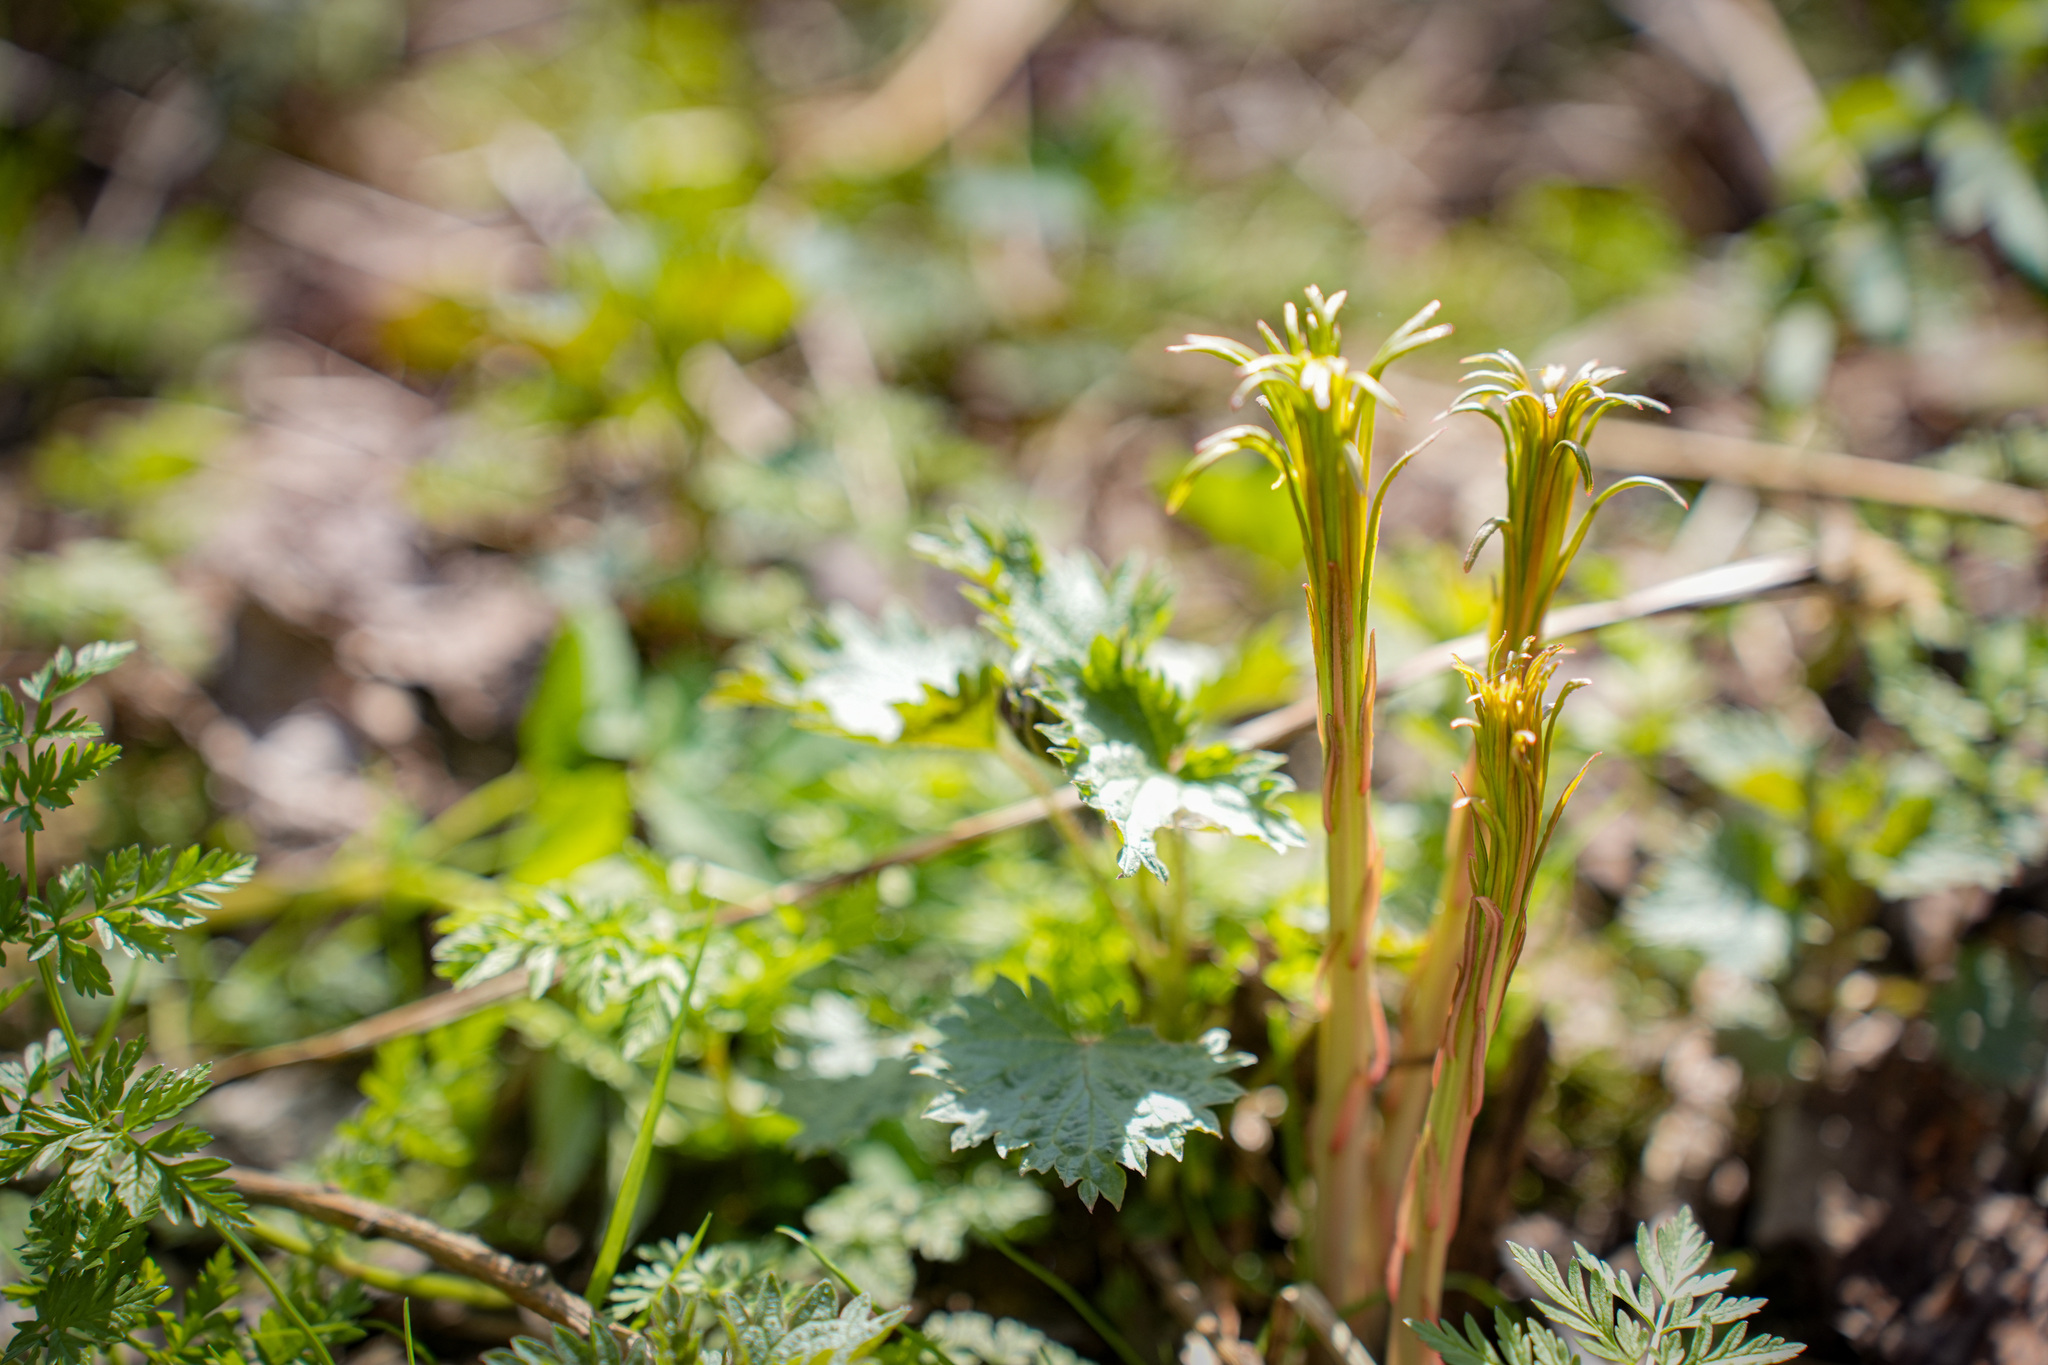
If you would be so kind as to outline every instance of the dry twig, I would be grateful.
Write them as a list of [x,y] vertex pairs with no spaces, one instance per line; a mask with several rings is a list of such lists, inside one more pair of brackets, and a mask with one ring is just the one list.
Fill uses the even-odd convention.
[[328,1060],[372,1049],[391,1038],[438,1028],[525,992],[530,984],[528,974],[522,968],[469,988],[436,993],[324,1034],[235,1054],[213,1063],[210,1080],[217,1086],[258,1072],[308,1061]]
[[327,1186],[290,1180],[271,1173],[242,1167],[231,1167],[225,1172],[241,1195],[251,1203],[288,1209],[300,1215],[346,1229],[357,1236],[383,1238],[413,1246],[446,1270],[493,1287],[515,1303],[547,1319],[588,1335],[597,1321],[592,1307],[557,1283],[545,1268],[515,1260],[471,1236],[447,1229],[431,1221]]
[[[1600,427],[1600,441],[1587,447],[1591,464],[1604,470],[1690,480],[1721,480],[1769,491],[1919,508],[2018,524],[2039,535],[2048,535],[2048,493],[1955,471],[1816,450],[1620,417],[1609,417]],[[1440,411],[1454,400],[1454,391],[1443,386],[1405,381],[1397,386],[1415,413]],[[1452,427],[1444,440],[1498,440],[1477,422],[1465,434]],[[1419,434],[1425,423],[1382,414],[1404,437]]]
[[908,54],[879,88],[849,105],[834,102],[798,111],[792,118],[786,162],[805,171],[865,175],[888,174],[920,161],[972,122],[1008,82],[1067,9],[1066,0],[951,0],[929,33]]
[[1338,1315],[1323,1293],[1312,1284],[1296,1283],[1281,1289],[1278,1300],[1298,1313],[1320,1337],[1341,1365],[1376,1365],[1370,1353]]

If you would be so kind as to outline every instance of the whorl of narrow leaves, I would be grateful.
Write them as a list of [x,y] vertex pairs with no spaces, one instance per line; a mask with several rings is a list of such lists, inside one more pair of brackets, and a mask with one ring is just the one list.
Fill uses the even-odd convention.
[[[1661,1222],[1638,1230],[1636,1248],[1643,1274],[1634,1279],[1575,1244],[1573,1259],[1561,1270],[1550,1254],[1510,1243],[1512,1257],[1548,1299],[1534,1305],[1551,1323],[1572,1333],[1594,1357],[1620,1365],[1777,1365],[1802,1353],[1804,1346],[1767,1335],[1748,1336],[1746,1320],[1764,1306],[1760,1299],[1725,1296],[1735,1271],[1703,1273],[1713,1250],[1687,1207]],[[1409,1319],[1408,1325],[1450,1365],[1572,1365],[1578,1357],[1566,1338],[1535,1323],[1520,1324],[1496,1310],[1497,1343],[1488,1341],[1478,1323],[1468,1314],[1463,1335],[1444,1324]]]
[[1549,688],[1564,650],[1556,647],[1521,652],[1508,650],[1504,643],[1494,651],[1498,664],[1491,674],[1483,674],[1460,661],[1455,665],[1470,688],[1475,717],[1452,722],[1454,728],[1473,729],[1477,789],[1460,800],[1476,813],[1472,885],[1514,921],[1524,911],[1522,901],[1565,808],[1591,761],[1584,765],[1547,813],[1543,807],[1557,723],[1568,695],[1586,685],[1584,680],[1569,681],[1551,697]]
[[1225,1074],[1252,1062],[1250,1055],[1230,1051],[1228,1033],[1217,1028],[1195,1043],[1162,1041],[1150,1028],[1129,1026],[1116,1019],[1102,1035],[1077,1034],[1066,1025],[1045,983],[1033,980],[1029,995],[1008,979],[998,979],[988,993],[961,1001],[961,1014],[938,1022],[942,1040],[927,1051],[919,1070],[940,1080],[952,1092],[933,1103],[924,1117],[956,1126],[950,1143],[956,1152],[992,1139],[999,1154],[1022,1150],[1024,1172],[1052,1170],[1091,1207],[1099,1195],[1121,1208],[1128,1169],[1143,1173],[1153,1153],[1179,1158],[1189,1132],[1219,1132],[1213,1106],[1235,1100],[1243,1091]]
[[1263,456],[1276,472],[1275,488],[1286,488],[1294,505],[1305,548],[1316,544],[1321,532],[1311,489],[1320,481],[1347,478],[1361,497],[1366,492],[1372,418],[1379,402],[1398,410],[1398,404],[1381,379],[1395,360],[1452,333],[1450,324],[1429,325],[1440,306],[1433,301],[1394,330],[1365,367],[1357,367],[1341,354],[1342,332],[1336,319],[1348,294],[1343,290],[1327,297],[1311,285],[1305,313],[1290,301],[1283,309],[1284,338],[1263,322],[1257,325],[1270,350],[1265,355],[1229,338],[1193,334],[1168,350],[1212,355],[1235,364],[1240,383],[1230,402],[1236,408],[1251,394],[1274,422],[1279,438],[1261,426],[1245,425],[1228,428],[1205,439],[1168,496],[1168,511],[1178,510],[1201,473],[1227,455],[1243,449]]
[[1502,537],[1505,564],[1492,637],[1518,642],[1538,635],[1550,602],[1585,539],[1595,514],[1613,496],[1631,487],[1659,489],[1684,508],[1687,501],[1665,482],[1648,476],[1630,476],[1611,485],[1591,501],[1565,540],[1576,491],[1593,492],[1593,473],[1587,446],[1600,419],[1615,408],[1669,410],[1663,403],[1645,396],[1608,391],[1603,385],[1625,372],[1590,361],[1568,379],[1563,366],[1549,366],[1534,375],[1514,353],[1503,350],[1465,358],[1475,366],[1449,413],[1475,413],[1490,419],[1503,433],[1509,510],[1483,523],[1464,559],[1469,571],[1483,545],[1497,530]]

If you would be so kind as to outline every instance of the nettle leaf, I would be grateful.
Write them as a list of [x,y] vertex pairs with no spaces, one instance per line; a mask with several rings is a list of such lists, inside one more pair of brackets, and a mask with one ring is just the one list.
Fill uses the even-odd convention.
[[1927,828],[1893,859],[1871,858],[1857,860],[1856,871],[1865,872],[1880,892],[1888,898],[1906,899],[1963,885],[1995,890],[2009,884],[2027,854],[1979,801],[1967,792],[1950,790],[1931,803]]
[[1674,748],[1701,777],[1721,791],[1743,799],[1782,819],[1799,819],[1808,802],[1807,784],[1816,753],[1814,743],[1791,734],[1778,716],[1746,711],[1724,710],[1704,714],[1680,726],[1674,737]]
[[898,604],[872,623],[846,604],[837,604],[790,638],[765,650],[746,667],[722,678],[713,698],[724,702],[790,710],[804,725],[864,740],[986,749],[994,744],[998,682],[980,640],[970,630],[928,630]]
[[1756,981],[1775,978],[1789,960],[1792,942],[1791,892],[1777,868],[1777,842],[1770,832],[1745,822],[1736,822],[1699,837],[1693,846],[1679,849],[1662,860],[1624,902],[1621,918],[1631,935],[1645,946],[1694,950],[1710,963]]
[[1187,750],[1192,721],[1190,702],[1163,674],[1140,663],[1130,648],[1099,637],[1080,671],[1060,674],[1031,694],[1058,714],[1058,721],[1040,726],[1085,803],[1103,814],[1123,839],[1118,868],[1126,876],[1143,867],[1162,879],[1169,875],[1155,844],[1158,829],[1184,826],[1213,829],[1258,839],[1277,851],[1304,844],[1304,831],[1280,799],[1295,786],[1280,770],[1283,757],[1260,751],[1240,752],[1219,744]]
[[1168,1042],[1146,1027],[1127,1026],[1119,1017],[1102,1035],[1077,1034],[1066,1025],[1045,983],[1033,979],[1029,996],[1013,982],[999,978],[988,993],[962,1001],[961,1014],[939,1022],[942,1041],[926,1052],[918,1070],[941,1081],[950,1092],[927,1109],[925,1118],[957,1125],[950,1142],[956,1152],[992,1139],[999,1154],[1024,1151],[1023,1171],[1053,1171],[1091,1207],[1100,1195],[1120,1208],[1126,1187],[1125,1167],[1142,1174],[1152,1153],[1180,1157],[1189,1132],[1219,1132],[1212,1106],[1236,1099],[1243,1091],[1224,1074],[1251,1063],[1250,1055],[1229,1051],[1227,1032],[1215,1029],[1198,1042]]
[[926,1107],[940,1089],[929,1078],[916,1074],[909,1058],[883,1058],[866,1074],[825,1077],[801,1072],[781,1073],[772,1080],[780,1095],[779,1109],[803,1125],[789,1145],[800,1157],[846,1149],[866,1138],[878,1122],[908,1118]]
[[1014,651],[1008,674],[1019,681],[1033,670],[1081,665],[1099,638],[1127,641],[1141,649],[1156,639],[1165,628],[1172,594],[1164,578],[1133,560],[1108,573],[1084,551],[1062,555],[1045,552],[1032,532],[1015,523],[998,524],[960,513],[948,534],[914,536],[912,549],[972,583],[964,595],[985,612],[985,624]]

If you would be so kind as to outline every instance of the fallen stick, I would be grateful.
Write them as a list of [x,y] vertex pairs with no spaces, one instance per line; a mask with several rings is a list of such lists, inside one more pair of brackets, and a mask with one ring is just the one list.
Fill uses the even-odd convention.
[[[1739,561],[1651,586],[1617,599],[1557,609],[1546,620],[1546,638],[1558,638],[1670,612],[1724,605],[1809,583],[1818,577],[1815,556],[1795,550]],[[474,986],[439,993],[324,1034],[226,1057],[215,1063],[213,1078],[219,1084],[280,1066],[333,1059],[368,1050],[394,1038],[450,1023],[527,991],[531,981],[522,969]],[[718,912],[719,923],[732,924],[758,918],[780,908],[806,905],[894,866],[923,862],[1000,833],[1030,826],[1081,803],[1075,789],[1066,787],[1050,800],[1033,797],[959,821],[944,830],[912,840],[857,867],[818,878],[788,881]],[[1404,689],[1448,670],[1455,658],[1478,659],[1487,647],[1484,636],[1477,633],[1434,644],[1380,675],[1381,695]],[[1284,744],[1315,727],[1315,702],[1311,697],[1246,721],[1226,734],[1226,742],[1239,749],[1269,748]]]
[[[2048,492],[1950,470],[1798,447],[1617,416],[1602,421],[1599,442],[1589,443],[1586,451],[1593,466],[1616,473],[1639,473],[1686,480],[1720,480],[1769,491],[1919,508],[2018,524],[2038,535],[2048,535]],[[1397,386],[1411,417],[1381,414],[1391,432],[1410,443],[1429,426],[1428,416],[1452,405],[1457,391],[1445,386],[1405,380]],[[1464,417],[1470,428],[1449,427],[1444,441],[1494,439],[1485,423]]]
[[928,33],[908,52],[878,89],[849,103],[828,99],[790,112],[782,161],[802,172],[866,176],[889,174],[921,161],[968,125],[995,99],[1065,13],[1068,0],[950,0]]
[[445,1228],[427,1219],[340,1191],[334,1187],[291,1180],[268,1172],[232,1166],[224,1173],[243,1197],[251,1203],[288,1209],[305,1217],[346,1229],[357,1236],[382,1238],[414,1247],[446,1270],[499,1290],[512,1302],[548,1320],[589,1336],[598,1319],[586,1302],[562,1287],[544,1267],[518,1261],[472,1236]]
[[1309,1283],[1296,1283],[1283,1288],[1277,1297],[1280,1302],[1297,1311],[1322,1340],[1341,1365],[1377,1365],[1370,1353],[1338,1315],[1321,1291]]
[[258,1072],[308,1061],[326,1060],[370,1050],[396,1036],[431,1030],[457,1021],[501,1001],[513,998],[527,991],[530,979],[524,969],[517,969],[473,987],[436,993],[321,1035],[237,1053],[213,1062],[210,1081],[217,1086]]

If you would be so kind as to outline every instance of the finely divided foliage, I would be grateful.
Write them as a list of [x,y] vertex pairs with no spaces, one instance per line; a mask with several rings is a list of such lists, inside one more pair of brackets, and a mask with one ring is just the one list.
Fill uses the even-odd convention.
[[1736,1272],[1703,1273],[1713,1250],[1687,1207],[1661,1222],[1639,1228],[1635,1247],[1643,1274],[1634,1279],[1575,1244],[1573,1258],[1562,1270],[1549,1253],[1510,1243],[1513,1258],[1547,1298],[1534,1305],[1551,1323],[1573,1335],[1571,1340],[1534,1322],[1518,1323],[1503,1310],[1496,1310],[1497,1343],[1488,1341],[1476,1320],[1468,1314],[1463,1335],[1443,1324],[1408,1320],[1414,1331],[1450,1365],[1575,1365],[1574,1339],[1596,1358],[1620,1365],[1777,1365],[1802,1353],[1804,1346],[1769,1335],[1748,1336],[1746,1321],[1763,1307],[1763,1300],[1724,1295]]
[[1053,1171],[1091,1207],[1100,1195],[1119,1208],[1127,1185],[1123,1167],[1143,1173],[1151,1153],[1179,1157],[1189,1132],[1219,1132],[1212,1106],[1236,1099],[1243,1091],[1224,1074],[1251,1063],[1250,1055],[1229,1051],[1227,1032],[1218,1028],[1194,1043],[1164,1042],[1151,1031],[1114,1020],[1101,1035],[1078,1035],[1065,1024],[1048,988],[1034,980],[1029,997],[1012,982],[1000,978],[988,994],[963,1001],[961,1015],[939,1022],[943,1040],[928,1053],[922,1069],[953,1091],[933,1103],[924,1117],[957,1125],[951,1143],[958,1151],[992,1139],[999,1153],[1024,1150],[1023,1171]]
[[[644,1335],[599,1330],[586,1337],[557,1325],[548,1341],[520,1337],[508,1348],[485,1353],[486,1365],[710,1365],[850,1365],[871,1355],[902,1321],[906,1309],[877,1314],[865,1293],[841,1304],[832,1285],[820,1283],[803,1288],[786,1287],[775,1274],[756,1277],[740,1290],[699,1297],[666,1286],[653,1297]],[[700,1306],[712,1309],[699,1321]],[[706,1344],[714,1335],[722,1345]]]
[[43,668],[0,697],[0,813],[22,831],[24,875],[0,874],[0,942],[24,946],[60,1028],[0,1067],[0,1180],[47,1174],[52,1179],[32,1212],[26,1243],[17,1254],[28,1275],[6,1292],[35,1315],[17,1330],[6,1359],[86,1363],[124,1341],[152,1360],[245,1361],[253,1351],[270,1360],[329,1357],[318,1332],[283,1292],[276,1295],[287,1316],[251,1337],[201,1303],[199,1334],[166,1349],[133,1337],[140,1328],[162,1325],[156,1308],[171,1290],[146,1254],[146,1227],[153,1218],[210,1225],[238,1249],[247,1214],[242,1200],[222,1174],[228,1162],[199,1154],[210,1136],[175,1119],[208,1089],[208,1068],[143,1067],[143,1039],[85,1047],[72,1023],[59,984],[89,996],[113,991],[104,953],[161,960],[172,952],[170,933],[198,922],[220,894],[248,878],[253,860],[220,850],[121,850],[92,865],[67,866],[45,881],[36,864],[36,837],[44,827],[43,813],[70,807],[78,787],[118,759],[119,747],[99,741],[101,729],[75,709],[56,713],[55,702],[121,663],[133,646],[101,643],[57,652]]

